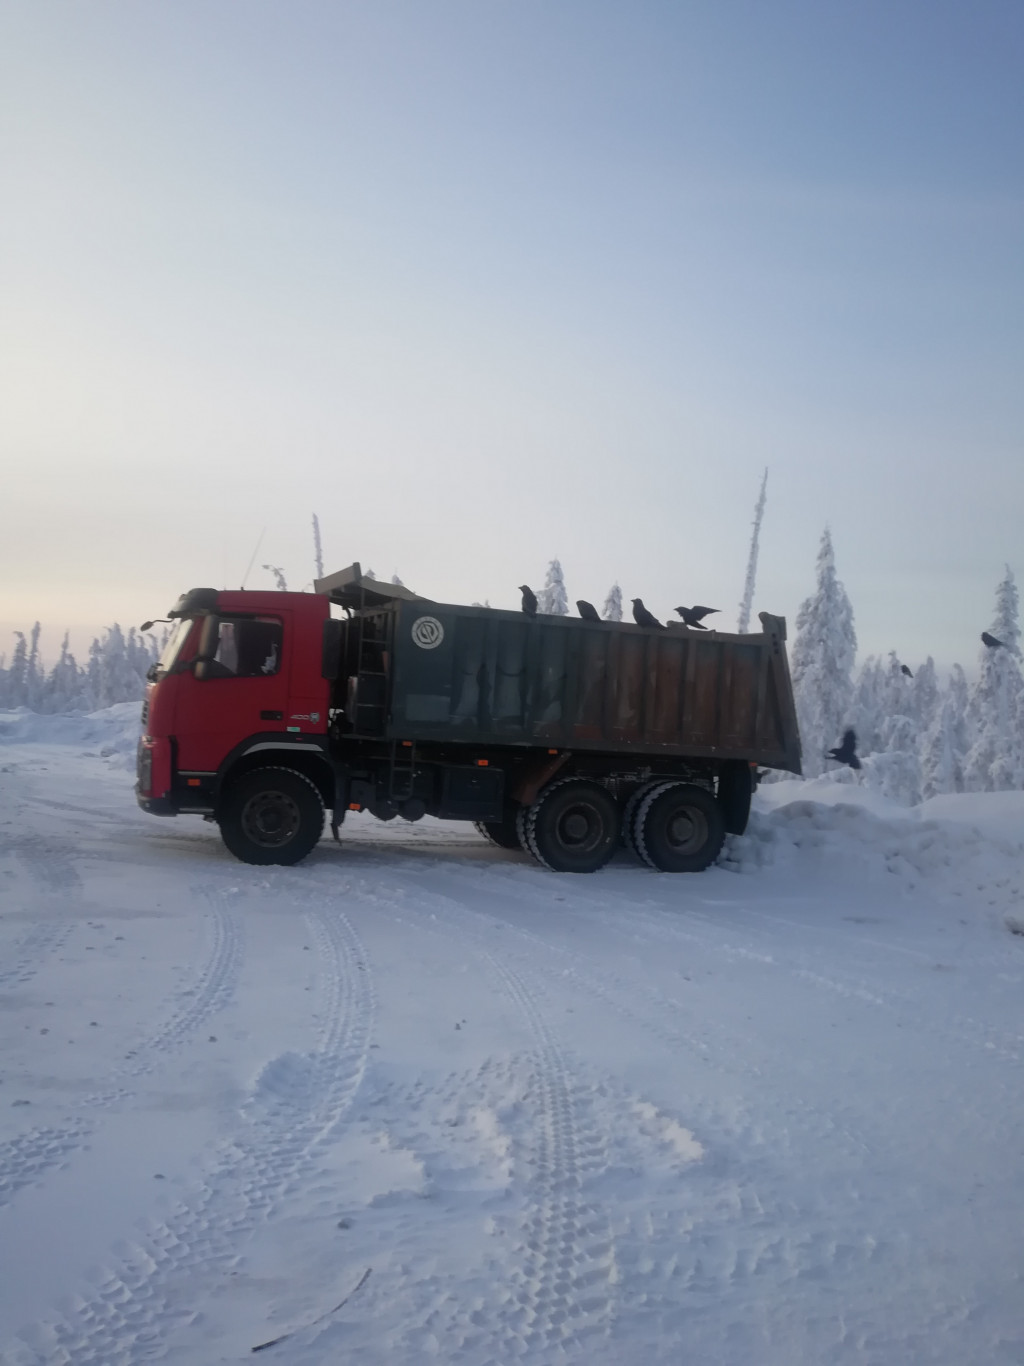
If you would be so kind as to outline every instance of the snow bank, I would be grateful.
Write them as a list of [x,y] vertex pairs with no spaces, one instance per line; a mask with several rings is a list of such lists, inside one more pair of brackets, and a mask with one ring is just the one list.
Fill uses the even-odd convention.
[[1024,792],[965,794],[937,797],[909,810],[869,788],[838,785],[822,779],[809,782],[779,782],[758,790],[747,831],[742,837],[728,837],[719,866],[740,873],[775,867],[806,878],[825,877],[847,885],[850,881],[894,878],[907,890],[923,889],[938,897],[962,898],[977,908],[995,910],[1016,934],[1024,931]]
[[109,760],[114,767],[133,768],[136,748],[141,730],[141,707],[139,702],[124,702],[93,713],[53,714],[39,714],[24,708],[0,711],[0,747],[12,744],[38,744],[54,746],[72,746]]

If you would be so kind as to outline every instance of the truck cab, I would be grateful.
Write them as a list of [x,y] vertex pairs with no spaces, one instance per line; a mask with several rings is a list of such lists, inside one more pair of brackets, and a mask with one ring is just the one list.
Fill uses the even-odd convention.
[[194,589],[182,595],[169,615],[173,625],[164,651],[150,673],[143,710],[143,734],[139,743],[137,795],[140,806],[151,814],[214,813],[225,773],[239,774],[248,758],[262,764],[317,759],[322,767],[328,725],[329,683],[322,675],[323,633],[330,609],[326,598],[308,594]]

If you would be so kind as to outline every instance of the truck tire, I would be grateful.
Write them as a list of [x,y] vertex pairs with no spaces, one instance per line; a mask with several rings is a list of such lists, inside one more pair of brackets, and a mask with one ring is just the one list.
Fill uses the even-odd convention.
[[723,815],[725,832],[736,835],[743,835],[748,822],[754,785],[753,771],[745,761],[725,761],[719,775],[717,796]]
[[695,872],[704,870],[718,857],[724,840],[725,832],[722,810],[715,796],[705,788],[693,784],[680,782],[652,791],[642,803],[635,822],[637,853],[652,868],[667,872]]
[[652,792],[671,786],[675,780],[666,780],[662,778],[647,783],[636,789],[627,800],[621,820],[621,844],[633,853],[637,853],[636,834],[636,820],[641,805]]
[[543,791],[521,820],[526,847],[541,864],[556,872],[591,873],[604,866],[612,856],[619,836],[620,817],[617,804],[608,791],[597,783],[575,778],[567,778],[554,783]]
[[481,835],[500,848],[521,851],[523,847],[518,832],[518,817],[522,808],[518,804],[508,806],[502,820],[498,822],[474,822],[475,827]]
[[321,838],[324,820],[324,805],[317,787],[310,779],[292,769],[268,766],[245,773],[229,787],[218,817],[222,840],[230,852],[243,862],[260,865],[293,865],[307,856]]

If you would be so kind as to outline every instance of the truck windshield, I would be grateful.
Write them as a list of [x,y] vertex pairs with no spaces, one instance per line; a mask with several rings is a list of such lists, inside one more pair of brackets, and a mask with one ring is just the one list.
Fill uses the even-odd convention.
[[193,624],[193,618],[184,618],[178,620],[173,626],[158,660],[155,672],[159,675],[163,675],[173,666]]

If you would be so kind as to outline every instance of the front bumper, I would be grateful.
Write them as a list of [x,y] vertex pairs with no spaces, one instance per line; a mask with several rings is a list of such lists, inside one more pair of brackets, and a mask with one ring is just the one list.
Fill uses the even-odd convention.
[[157,797],[145,796],[140,792],[138,784],[135,785],[136,796],[138,804],[142,810],[157,816],[171,817],[179,814],[176,803],[169,797]]

